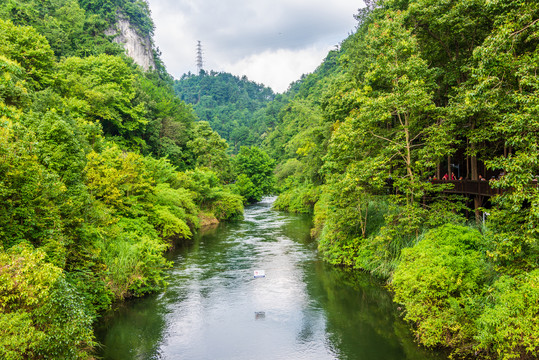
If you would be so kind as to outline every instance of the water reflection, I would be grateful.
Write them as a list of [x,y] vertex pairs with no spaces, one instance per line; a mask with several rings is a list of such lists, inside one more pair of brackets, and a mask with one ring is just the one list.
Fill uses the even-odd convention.
[[[104,346],[99,356],[106,359],[433,359],[438,357],[416,347],[405,325],[398,318],[395,307],[383,285],[363,274],[352,273],[330,267],[320,261],[316,253],[316,246],[309,238],[310,221],[307,217],[287,215],[270,210],[270,203],[266,202],[247,209],[244,221],[233,224],[225,224],[194,239],[190,244],[178,247],[171,256],[176,265],[170,274],[169,286],[163,293],[127,303],[115,312],[104,318],[98,329],[98,335]],[[263,269],[266,277],[254,278],[253,273],[257,269]]]

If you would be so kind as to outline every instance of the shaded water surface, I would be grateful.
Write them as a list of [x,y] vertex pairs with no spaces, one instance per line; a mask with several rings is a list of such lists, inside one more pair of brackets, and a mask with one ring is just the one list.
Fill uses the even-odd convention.
[[[316,254],[316,244],[309,239],[310,220],[305,217],[284,214],[271,210],[271,199],[245,209],[245,220],[231,224],[225,224],[198,236],[189,244],[179,248],[170,254],[175,266],[170,272],[169,285],[162,293],[129,302],[104,317],[96,331],[102,346],[99,356],[104,359],[319,359],[442,359],[441,355],[432,354],[417,347],[383,285],[364,274],[351,273],[325,265]],[[254,270],[265,270],[266,278],[253,278]]]

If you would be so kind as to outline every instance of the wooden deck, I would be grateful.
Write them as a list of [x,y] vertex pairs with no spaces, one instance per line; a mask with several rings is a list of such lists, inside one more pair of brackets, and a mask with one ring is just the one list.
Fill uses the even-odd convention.
[[499,189],[490,187],[489,181],[463,180],[450,180],[446,181],[442,180],[432,180],[431,182],[434,184],[446,184],[450,183],[454,185],[452,188],[444,190],[445,193],[459,194],[466,195],[484,196],[489,197],[501,194],[503,190]]

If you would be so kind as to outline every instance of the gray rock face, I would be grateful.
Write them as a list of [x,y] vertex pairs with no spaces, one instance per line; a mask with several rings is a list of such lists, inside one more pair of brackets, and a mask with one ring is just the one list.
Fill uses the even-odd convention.
[[132,58],[137,65],[141,66],[146,71],[156,68],[152,50],[152,44],[149,37],[141,37],[130,24],[129,20],[120,14],[114,29],[110,29],[106,31],[106,35],[115,36],[113,40],[115,42],[123,45],[126,50],[128,56]]

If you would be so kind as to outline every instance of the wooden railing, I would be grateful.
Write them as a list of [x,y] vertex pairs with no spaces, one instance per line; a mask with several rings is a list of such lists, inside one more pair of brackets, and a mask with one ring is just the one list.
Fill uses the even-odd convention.
[[468,195],[474,195],[485,196],[489,197],[503,193],[501,189],[493,188],[490,186],[489,181],[465,180],[432,180],[431,182],[434,184],[453,184],[453,188],[445,189],[444,192],[447,193],[459,194]]

